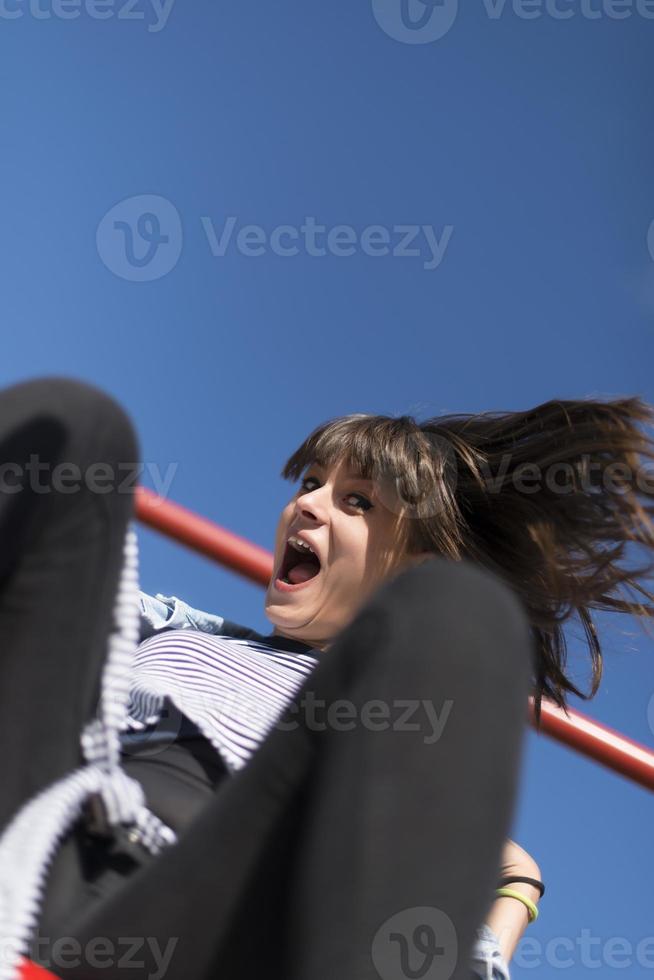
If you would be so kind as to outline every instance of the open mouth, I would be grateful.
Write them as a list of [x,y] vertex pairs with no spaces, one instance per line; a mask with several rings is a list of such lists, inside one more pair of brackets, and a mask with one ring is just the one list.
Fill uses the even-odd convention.
[[301,549],[288,541],[279,571],[279,578],[284,584],[293,585],[304,583],[317,576],[322,568],[317,555],[305,548]]

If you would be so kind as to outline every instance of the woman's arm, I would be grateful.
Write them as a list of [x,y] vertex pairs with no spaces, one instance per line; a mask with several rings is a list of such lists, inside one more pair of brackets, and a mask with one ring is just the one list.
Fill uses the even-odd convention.
[[[528,924],[528,912],[526,906],[519,900],[506,896],[496,898],[486,917],[486,923],[497,937],[502,957],[508,963],[513,955],[518,943]],[[501,870],[501,878],[513,875],[530,877],[542,881],[540,870],[534,859],[522,848],[509,838],[506,842],[502,853]],[[540,897],[540,891],[533,886],[523,882],[513,882],[506,885],[525,896],[537,905]]]

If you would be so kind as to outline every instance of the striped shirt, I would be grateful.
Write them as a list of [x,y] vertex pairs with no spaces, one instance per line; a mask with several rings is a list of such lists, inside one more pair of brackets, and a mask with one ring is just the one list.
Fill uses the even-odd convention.
[[310,655],[311,647],[301,642],[273,636],[266,637],[219,617],[194,610],[177,597],[151,596],[141,592],[142,637],[133,664],[133,678],[128,712],[130,729],[137,731],[160,721],[166,697],[194,724],[219,753],[231,773],[244,766],[318,662],[319,650]]

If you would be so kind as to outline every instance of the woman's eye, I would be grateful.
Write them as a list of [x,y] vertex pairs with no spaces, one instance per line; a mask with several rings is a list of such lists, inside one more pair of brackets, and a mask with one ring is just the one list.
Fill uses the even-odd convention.
[[[363,495],[356,493],[349,493],[346,499],[353,498],[360,502],[355,506],[361,510],[366,511],[372,508],[373,505]],[[318,481],[312,477],[308,477],[303,480],[301,484],[301,490],[306,490],[310,492],[307,486],[308,483],[313,483],[318,484]]]
[[361,509],[365,511],[369,510],[373,506],[366,498],[359,494],[355,493],[347,495],[348,497],[357,499],[363,503],[358,504],[358,509]]

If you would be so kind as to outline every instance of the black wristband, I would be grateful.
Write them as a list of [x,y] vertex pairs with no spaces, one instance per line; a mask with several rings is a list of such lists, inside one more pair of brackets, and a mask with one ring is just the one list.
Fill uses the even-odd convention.
[[538,889],[541,899],[545,891],[545,885],[540,881],[529,877],[513,876],[507,876],[500,880],[497,887],[503,887],[513,882],[524,882],[532,885]]

